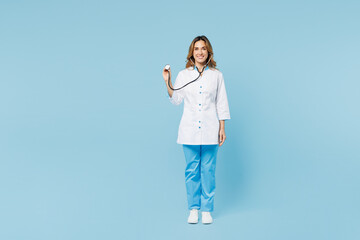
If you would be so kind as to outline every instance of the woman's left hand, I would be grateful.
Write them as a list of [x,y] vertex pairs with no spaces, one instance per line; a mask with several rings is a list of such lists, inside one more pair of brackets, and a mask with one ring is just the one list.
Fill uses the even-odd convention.
[[222,145],[224,142],[226,138],[225,131],[224,129],[220,129],[219,132],[219,142],[220,140],[219,146],[223,146]]

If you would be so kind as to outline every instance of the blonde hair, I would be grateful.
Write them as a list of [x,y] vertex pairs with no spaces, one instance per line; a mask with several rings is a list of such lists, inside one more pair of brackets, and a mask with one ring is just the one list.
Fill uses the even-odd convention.
[[[187,59],[186,68],[190,67],[194,67],[194,62],[195,60],[193,56],[194,47],[196,42],[202,40],[205,42],[206,48],[209,54],[208,55],[208,59],[207,57],[206,62],[210,61],[209,62],[209,65],[208,63],[209,68],[216,68],[216,63],[213,56],[213,50],[210,42],[206,36],[202,35],[203,36],[198,36],[194,38],[190,45],[189,50],[187,57]],[[209,59],[211,56],[211,60],[209,61]]]

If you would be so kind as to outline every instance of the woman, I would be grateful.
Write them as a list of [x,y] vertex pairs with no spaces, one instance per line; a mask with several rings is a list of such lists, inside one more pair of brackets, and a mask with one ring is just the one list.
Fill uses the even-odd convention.
[[[198,210],[202,210],[202,223],[207,224],[214,222],[211,216],[214,207],[215,179],[215,170],[218,147],[222,145],[226,139],[225,130],[225,120],[230,119],[230,115],[223,75],[216,67],[216,63],[213,57],[213,49],[208,39],[204,36],[198,36],[192,42],[189,48],[187,59],[186,68],[180,72],[177,76],[173,87],[171,83],[171,70],[163,69],[163,77],[167,86],[170,102],[178,106],[184,99],[184,109],[178,132],[177,144],[182,144],[186,162],[185,177],[188,205],[190,212],[188,219],[188,223],[198,223]],[[187,85],[186,84],[199,77],[197,80]],[[173,91],[174,87],[182,89]]]

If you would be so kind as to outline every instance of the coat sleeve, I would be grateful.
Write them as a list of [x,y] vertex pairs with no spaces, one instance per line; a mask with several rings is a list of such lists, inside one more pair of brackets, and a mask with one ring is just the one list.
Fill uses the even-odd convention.
[[[183,89],[179,89],[181,90],[177,90],[173,91],[172,97],[169,96],[169,99],[172,104],[177,105],[181,104],[184,98],[183,91]],[[179,88],[183,85],[180,84],[184,81],[182,81],[182,76],[181,72],[179,72],[176,78],[175,82],[173,86],[174,89]]]
[[223,120],[230,119],[230,115],[228,102],[226,90],[224,80],[223,75],[221,72],[219,75],[217,90],[216,101],[216,108],[219,120]]

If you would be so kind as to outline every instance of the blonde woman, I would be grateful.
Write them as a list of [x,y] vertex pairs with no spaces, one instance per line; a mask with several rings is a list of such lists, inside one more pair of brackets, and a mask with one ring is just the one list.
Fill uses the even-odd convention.
[[230,115],[227,97],[223,75],[216,67],[212,46],[206,36],[198,36],[191,41],[187,58],[186,68],[180,71],[177,76],[175,81],[174,88],[171,82],[171,70],[163,69],[163,77],[166,84],[170,102],[177,106],[184,101],[184,106],[183,113],[178,130],[177,144],[182,144],[186,162],[185,177],[189,213],[188,223],[198,223],[198,211],[202,210],[202,223],[209,224],[213,222],[211,214],[214,208],[215,180],[215,170],[218,147],[222,145],[226,139],[225,130],[225,120],[230,119]]

